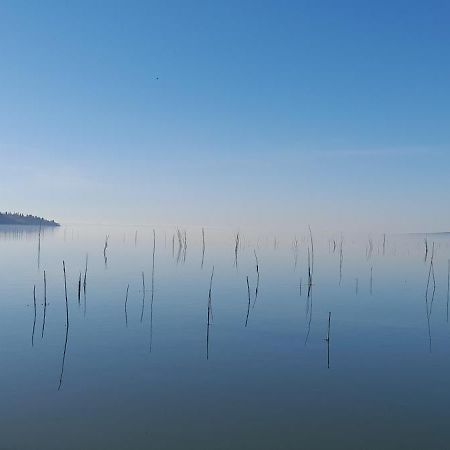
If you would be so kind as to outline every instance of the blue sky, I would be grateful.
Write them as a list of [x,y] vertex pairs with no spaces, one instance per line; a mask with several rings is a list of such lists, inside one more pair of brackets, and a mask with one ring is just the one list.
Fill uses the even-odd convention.
[[450,3],[443,1],[407,1],[268,1],[48,2],[0,1],[0,151],[3,173],[0,183],[1,209],[20,210],[57,218],[62,221],[128,223],[179,223],[205,225],[289,227],[308,225],[331,229],[357,228],[410,231],[450,229],[450,210],[447,206],[450,183],[450,59]]

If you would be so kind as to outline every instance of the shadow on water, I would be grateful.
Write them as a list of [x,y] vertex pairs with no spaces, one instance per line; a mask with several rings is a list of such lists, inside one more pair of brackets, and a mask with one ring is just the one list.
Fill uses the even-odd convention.
[[208,361],[209,357],[209,340],[210,326],[212,319],[213,321],[212,308],[212,298],[211,294],[212,288],[212,284],[214,272],[214,266],[213,266],[210,279],[209,291],[208,295],[207,314],[207,323],[206,344],[206,358]]
[[38,238],[38,251],[40,246],[39,239],[39,234],[41,238],[47,235],[51,235],[57,232],[58,227],[51,227],[31,225],[0,225],[0,240],[10,241],[23,240],[33,240]]
[[36,320],[36,287],[34,284],[33,291],[33,299],[34,313],[34,317],[32,331],[32,335],[31,340],[32,348],[34,345],[34,339]]
[[65,263],[63,260],[64,287],[65,291],[66,318],[65,336],[65,340],[62,360],[61,367],[60,376],[59,380],[58,391],[61,389],[63,378],[65,362],[67,346],[68,341],[69,321],[68,299],[67,296],[67,285],[66,274]]
[[306,306],[306,317],[307,325],[305,341],[305,346],[308,342],[308,341],[310,333],[312,320],[313,306],[312,286],[311,283],[308,287]]
[[250,309],[251,297],[250,293],[249,280],[247,275],[246,280],[247,285],[248,299],[248,304],[246,318],[245,323],[245,327],[247,327],[248,323]]
[[[313,307],[312,288],[313,284],[312,277],[312,252],[308,247],[308,287],[306,305],[306,310],[307,330],[305,340],[305,346],[307,343],[309,338],[311,327]],[[312,234],[311,236],[311,243],[312,241]]]
[[125,323],[128,328],[128,323],[127,306],[128,299],[129,287],[129,283],[127,286],[125,300],[124,307],[125,319]]
[[[434,269],[434,241],[432,247],[428,274],[425,295],[426,314],[427,322],[428,336],[429,344],[429,348],[430,354],[432,351],[432,346],[431,323],[431,318],[432,310],[435,294],[436,287],[436,283]],[[433,281],[433,285],[431,293],[431,299],[429,299],[430,283],[431,279]],[[428,247],[425,255],[427,256],[428,252]]]
[[331,316],[331,312],[329,312],[328,319],[328,328],[327,335],[325,339],[325,340],[327,344],[327,367],[329,370],[330,366],[330,332]]

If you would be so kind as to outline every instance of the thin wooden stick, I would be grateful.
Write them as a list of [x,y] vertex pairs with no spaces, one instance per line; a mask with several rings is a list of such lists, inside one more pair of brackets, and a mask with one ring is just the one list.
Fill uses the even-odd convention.
[[256,250],[254,250],[255,261],[256,265],[257,281],[256,280],[255,294],[254,301],[252,307],[253,308],[254,308],[257,300],[259,289],[259,280],[260,276],[259,269],[259,265],[258,256],[257,258]]
[[142,324],[143,319],[145,303],[145,283],[144,272],[142,272],[142,288],[143,292],[142,301],[142,305],[140,321]]
[[240,237],[239,236],[239,231],[236,235],[235,242],[235,267],[237,267],[238,263],[238,253]]
[[34,339],[36,320],[36,287],[34,284],[33,290],[33,294],[34,312],[34,316],[32,332],[32,336],[31,341],[33,347],[34,345]]
[[81,298],[81,278],[82,276],[80,271],[78,282],[78,303],[80,306]]
[[59,382],[58,391],[61,389],[64,371],[65,361],[67,346],[68,339],[69,321],[68,301],[67,296],[67,285],[66,276],[65,263],[63,259],[64,286],[65,288],[66,316],[66,326],[65,339],[61,369]]
[[126,326],[128,326],[127,308],[128,297],[129,289],[129,284],[127,285],[125,301],[124,305],[125,317]]
[[40,263],[41,245],[41,235],[42,219],[41,219],[39,227],[38,242],[38,270],[40,267]]
[[210,280],[208,299],[207,316],[207,325],[206,346],[206,355],[207,361],[209,358],[209,333],[211,320],[213,320],[212,313],[212,284],[214,272],[214,267],[213,265]]
[[310,225],[309,227],[310,238],[311,248],[311,275],[313,274],[314,270],[314,246],[312,233]]
[[84,277],[83,286],[84,294],[86,294],[87,279],[88,263],[88,254],[86,254],[85,265]]
[[250,309],[250,303],[251,299],[250,297],[250,293],[249,280],[247,275],[246,279],[248,291],[248,306],[246,318],[245,325],[246,328],[248,324],[249,313]]
[[65,263],[63,259],[63,265],[64,281],[65,295],[66,313],[66,323],[68,327],[69,321],[69,317],[68,304],[67,291],[67,287],[66,274]]
[[328,330],[326,339],[325,339],[327,343],[327,364],[328,370],[330,367],[330,330],[331,316],[331,312],[329,312],[328,321]]
[[44,287],[44,302],[43,321],[41,335],[41,339],[43,338],[45,326],[46,317],[47,301],[47,297],[46,293],[47,289],[46,282],[46,274],[45,269],[43,273]]
[[202,229],[202,254],[201,267],[202,269],[204,264],[205,248],[205,232],[203,227]]

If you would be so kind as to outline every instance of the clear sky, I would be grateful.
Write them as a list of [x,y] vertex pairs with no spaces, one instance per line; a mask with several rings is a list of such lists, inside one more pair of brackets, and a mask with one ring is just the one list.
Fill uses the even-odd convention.
[[450,1],[241,1],[32,1],[0,1],[0,210],[16,210],[43,215],[62,221],[128,223],[287,227],[308,225],[330,229],[358,228],[393,231],[435,231],[450,230]]

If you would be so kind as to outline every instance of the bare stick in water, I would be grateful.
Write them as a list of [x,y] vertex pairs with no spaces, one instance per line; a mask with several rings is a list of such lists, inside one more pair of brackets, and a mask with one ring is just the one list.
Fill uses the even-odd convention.
[[85,263],[85,269],[84,274],[83,287],[84,293],[86,293],[87,279],[88,261],[88,254],[86,254]]
[[64,369],[65,361],[67,346],[68,339],[69,321],[68,301],[67,296],[67,285],[66,276],[65,263],[63,260],[64,285],[65,291],[66,316],[66,322],[65,341],[63,353],[59,383],[58,390],[60,390],[62,384]]
[[69,322],[69,316],[68,307],[67,288],[66,274],[65,263],[63,259],[63,267],[64,281],[65,295],[66,313],[66,323],[68,326]]
[[43,321],[41,335],[41,339],[43,338],[45,326],[46,317],[47,299],[46,290],[47,292],[46,285],[46,274],[45,269],[43,273],[44,287],[44,302]]
[[128,296],[129,288],[129,284],[127,285],[125,301],[124,305],[125,317],[126,326],[128,326],[127,308]]
[[373,291],[373,265],[370,270],[370,295],[372,295]]
[[38,270],[40,267],[40,262],[41,244],[41,236],[42,218],[39,225],[38,242],[38,262],[37,260],[38,266]]
[[257,281],[256,280],[255,294],[254,301],[252,307],[253,308],[254,308],[257,300],[259,288],[259,280],[260,276],[259,271],[259,263],[257,255],[255,249],[254,251],[255,261],[256,265]]
[[311,257],[311,253],[309,247],[308,248],[308,289],[309,291],[312,285],[312,274]]
[[239,241],[240,241],[239,232],[236,234],[235,243],[235,267],[237,268],[238,263],[238,259]]
[[[427,323],[429,342],[429,350],[431,354],[432,348],[431,324],[431,316],[436,286],[434,272],[434,267],[433,263],[434,259],[434,243],[433,241],[430,260],[430,264],[428,273],[426,290],[425,295],[426,313],[427,319]],[[428,298],[429,290],[431,277],[433,277],[433,284],[434,282],[431,299],[429,303]]]
[[205,235],[204,228],[202,228],[202,256],[201,267],[202,269],[204,264],[205,246]]
[[78,303],[80,306],[81,298],[81,278],[82,276],[80,271],[78,282]]
[[328,330],[326,339],[325,339],[327,343],[327,364],[328,370],[330,367],[330,330],[331,316],[331,312],[329,312],[328,321]]
[[313,274],[314,270],[314,246],[312,233],[310,225],[309,227],[310,240],[311,246],[311,274]]
[[143,319],[145,303],[145,283],[144,272],[142,272],[142,289],[143,293],[142,300],[142,305],[140,321],[142,324]]
[[294,237],[294,242],[293,240],[292,248],[294,255],[294,270],[295,272],[298,262],[298,247],[299,245],[297,237]]
[[187,262],[186,261],[187,243],[187,235],[186,231],[184,231],[183,246],[183,263]]
[[103,250],[104,259],[105,269],[107,266],[107,255],[106,253],[108,246],[109,235],[107,235],[105,239],[104,249]]
[[312,282],[311,280],[308,284],[307,297],[306,306],[307,326],[307,330],[305,340],[305,346],[308,342],[308,341],[310,333],[312,320],[313,306],[312,286]]
[[214,267],[213,265],[210,281],[208,298],[207,319],[207,325],[206,346],[206,355],[207,361],[209,358],[209,335],[210,325],[212,318],[212,283],[214,272]]
[[248,306],[246,318],[245,325],[245,327],[247,327],[249,315],[250,307],[250,300],[251,302],[250,294],[250,290],[248,277],[247,275],[246,279],[248,291]]
[[36,320],[36,292],[35,294],[36,288],[34,284],[33,291],[33,296],[34,312],[34,316],[32,332],[32,336],[31,341],[33,347],[34,345],[34,339]]

